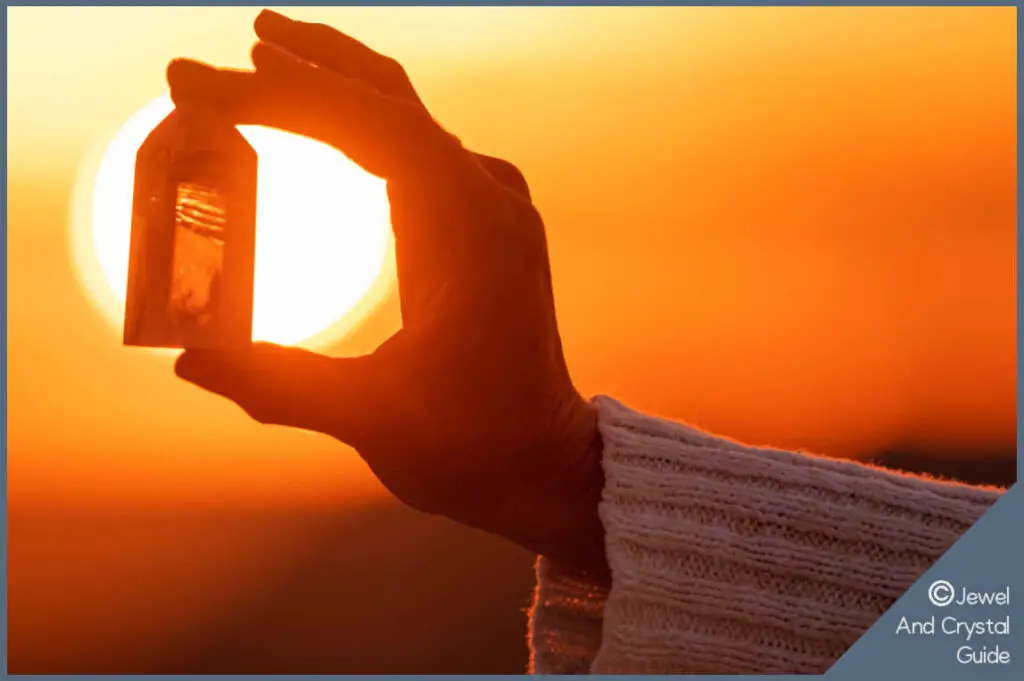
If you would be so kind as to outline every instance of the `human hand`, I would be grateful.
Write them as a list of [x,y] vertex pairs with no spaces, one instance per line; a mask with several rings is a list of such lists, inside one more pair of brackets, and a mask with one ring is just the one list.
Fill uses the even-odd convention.
[[530,550],[579,569],[605,573],[604,536],[597,510],[603,483],[595,412],[574,387],[565,364],[556,320],[544,227],[519,170],[505,161],[470,152],[431,117],[399,63],[326,26],[293,21],[266,10],[255,21],[258,41],[251,52],[255,71],[222,70],[188,60],[172,61],[167,72],[173,100],[211,104],[232,122],[280,128],[326,142],[387,183],[395,243],[403,327],[370,355],[336,359],[294,348],[257,343],[247,352],[185,351],[177,361],[176,372],[181,378],[234,401],[257,421],[324,432],[354,447],[381,481],[404,504],[506,537]]

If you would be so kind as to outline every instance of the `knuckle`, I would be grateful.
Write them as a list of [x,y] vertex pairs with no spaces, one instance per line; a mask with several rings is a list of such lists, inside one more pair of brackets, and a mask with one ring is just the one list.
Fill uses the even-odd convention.
[[255,421],[263,425],[275,425],[280,421],[279,417],[278,410],[271,400],[254,396],[246,400],[239,402],[239,405],[248,416]]
[[272,418],[271,411],[264,406],[256,405],[243,406],[244,410],[251,419],[262,425],[274,425],[276,420]]
[[524,175],[517,166],[507,161],[499,160],[499,165],[501,166],[505,181],[508,186],[528,198],[530,193],[528,183]]
[[394,81],[409,82],[409,78],[406,69],[400,62],[393,58],[382,55],[380,66],[381,73],[390,80]]
[[262,425],[278,425],[282,421],[279,407],[270,400],[259,397],[252,397],[245,400],[239,401],[238,404],[247,415],[253,420]]
[[531,199],[528,183],[523,173],[512,163],[502,159],[491,157],[482,157],[485,167],[492,176],[502,184],[527,200]]
[[444,154],[451,154],[462,149],[461,142],[456,138],[445,131],[432,117],[412,108],[407,108],[405,112],[409,128],[415,136],[423,140],[426,145],[437,153]]

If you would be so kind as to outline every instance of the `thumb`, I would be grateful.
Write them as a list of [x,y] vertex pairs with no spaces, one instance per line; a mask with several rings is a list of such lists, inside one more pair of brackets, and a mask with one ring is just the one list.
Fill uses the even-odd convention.
[[515,165],[502,159],[481,154],[474,154],[477,160],[494,179],[528,201],[531,200],[530,190],[524,175]]
[[332,358],[297,348],[258,343],[242,351],[187,350],[175,362],[175,372],[179,377],[208,391],[232,400],[254,419],[262,423],[295,427],[327,433],[351,443],[364,423],[365,411],[366,368],[364,358]]

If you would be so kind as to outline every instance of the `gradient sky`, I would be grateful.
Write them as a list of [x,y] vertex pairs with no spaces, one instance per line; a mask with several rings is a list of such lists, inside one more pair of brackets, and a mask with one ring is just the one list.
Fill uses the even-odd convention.
[[[963,451],[1013,447],[1015,425],[1016,9],[580,8],[324,8],[289,12],[298,18],[328,22],[403,62],[433,113],[472,148],[511,159],[524,170],[548,226],[558,308],[570,365],[584,393],[606,392],[635,406],[756,443],[855,455],[902,444]],[[68,247],[70,196],[81,166],[126,118],[162,92],[166,60],[180,54],[232,66],[246,66],[254,8],[22,8],[8,9],[9,484],[12,505],[76,500],[191,503],[320,503],[380,492],[357,458],[326,437],[251,424],[236,407],[175,380],[170,357],[120,348],[118,330],[102,318],[76,280]],[[398,323],[393,303],[370,328],[335,352],[369,348]]]

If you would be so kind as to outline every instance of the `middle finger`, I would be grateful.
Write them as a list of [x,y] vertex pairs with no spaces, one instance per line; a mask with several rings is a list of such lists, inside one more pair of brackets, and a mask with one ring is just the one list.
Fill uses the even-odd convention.
[[257,18],[254,26],[256,34],[262,41],[275,45],[310,63],[362,81],[382,93],[418,103],[420,101],[402,67],[397,61],[377,52],[355,39],[324,24],[299,22],[265,9]]

